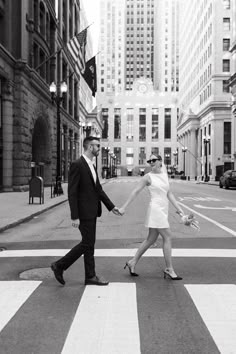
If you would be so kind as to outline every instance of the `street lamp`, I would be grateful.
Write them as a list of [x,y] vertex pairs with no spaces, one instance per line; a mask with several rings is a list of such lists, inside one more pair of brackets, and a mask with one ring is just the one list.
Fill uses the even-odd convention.
[[168,167],[170,155],[168,152],[167,154],[165,154],[166,161],[167,169],[167,175],[168,173]]
[[173,153],[173,154],[175,158],[175,165],[177,170],[178,168],[178,148],[176,148],[176,149]]
[[108,146],[104,147],[104,148],[107,154],[106,163],[106,172],[107,170],[106,174],[106,178],[110,178],[108,176],[109,162],[109,154],[110,148],[111,147]]
[[210,138],[208,137],[204,137],[203,141],[204,145],[205,155],[206,156],[205,163],[205,180],[203,181],[207,182],[209,181],[209,177],[207,172],[208,168],[208,160],[207,162],[208,152],[207,145],[210,144]]
[[184,160],[183,158],[184,162],[184,168],[183,166],[184,174],[183,179],[185,180],[186,179],[185,172],[185,155],[187,151],[187,147],[182,147],[182,151],[184,155]]
[[52,100],[53,104],[55,102],[57,106],[57,158],[56,179],[56,184],[54,190],[54,195],[59,195],[63,194],[63,191],[61,183],[62,178],[61,175],[61,124],[60,107],[61,103],[63,100],[63,98],[67,91],[67,83],[63,82],[57,85],[53,82],[52,82],[49,88],[51,95]]
[[84,132],[86,132],[86,137],[88,137],[90,135],[92,127],[92,123],[90,122],[89,121],[86,125],[85,122],[82,123],[83,131]]

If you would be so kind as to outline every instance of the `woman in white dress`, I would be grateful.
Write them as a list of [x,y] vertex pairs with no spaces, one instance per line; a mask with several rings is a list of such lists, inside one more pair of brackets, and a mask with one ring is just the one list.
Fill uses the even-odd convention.
[[167,173],[165,167],[162,163],[162,159],[160,155],[156,155],[152,154],[147,162],[151,165],[151,172],[147,173],[141,180],[135,189],[131,193],[128,199],[119,210],[122,215],[124,214],[126,208],[136,197],[144,187],[148,188],[150,195],[150,201],[146,217],[145,226],[149,228],[149,232],[146,240],[141,244],[134,257],[125,264],[125,268],[128,267],[131,276],[139,276],[135,271],[135,267],[138,261],[144,253],[151,245],[155,243],[159,234],[162,236],[163,242],[163,252],[166,265],[164,272],[164,278],[168,277],[169,279],[176,280],[181,280],[182,278],[175,273],[172,263],[171,252],[172,252],[171,239],[171,233],[168,220],[168,205],[170,201],[177,210],[177,214],[184,215],[184,214],[181,208],[178,204],[173,194],[170,190]]

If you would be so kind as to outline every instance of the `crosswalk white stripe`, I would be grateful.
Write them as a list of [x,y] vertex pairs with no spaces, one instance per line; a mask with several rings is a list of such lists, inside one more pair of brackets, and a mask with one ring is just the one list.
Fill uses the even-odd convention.
[[232,284],[226,284],[220,285],[213,284],[201,285],[196,284],[192,285],[185,285],[195,304],[201,316],[212,336],[221,354],[225,354],[236,353],[236,285]]
[[140,354],[140,342],[137,310],[136,287],[134,283],[112,283],[105,287],[89,286],[86,287],[72,324],[63,348],[62,354],[80,353],[81,354],[99,354],[97,353],[108,354],[112,353],[121,354]]
[[42,281],[0,281],[0,302],[1,306],[0,315],[0,332],[10,320],[33,292],[39,285]]
[[[172,252],[173,257],[206,257],[229,258],[236,258],[236,249],[187,249],[179,248],[177,249],[173,249]],[[0,258],[17,257],[49,257],[56,256],[60,257],[65,255],[71,249],[35,249],[31,250],[8,250],[0,252]],[[132,257],[138,249],[135,248],[133,249],[95,249],[95,257]],[[163,255],[162,249],[158,248],[152,248],[147,250],[143,257],[162,257]]]

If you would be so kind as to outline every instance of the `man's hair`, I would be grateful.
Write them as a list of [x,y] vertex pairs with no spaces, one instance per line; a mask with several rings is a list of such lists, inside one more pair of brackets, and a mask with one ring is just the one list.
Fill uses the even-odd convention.
[[99,142],[101,140],[97,137],[93,136],[89,136],[85,138],[83,142],[83,147],[86,151],[87,150],[89,145],[91,142],[91,141],[96,140]]

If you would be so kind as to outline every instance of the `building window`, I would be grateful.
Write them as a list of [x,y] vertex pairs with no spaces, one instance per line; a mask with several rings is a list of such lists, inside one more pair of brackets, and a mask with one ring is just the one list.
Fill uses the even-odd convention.
[[114,147],[114,153],[116,157],[116,164],[119,165],[121,164],[121,148],[119,147]]
[[224,9],[230,9],[230,0],[223,0],[223,5]]
[[223,18],[223,30],[226,31],[230,31],[230,18]]
[[103,108],[102,111],[102,118],[103,126],[102,135],[102,139],[107,139],[108,137],[108,110],[107,108]]
[[231,154],[231,122],[224,122],[224,154]]
[[228,80],[223,80],[223,92],[228,93],[229,91],[229,85]]
[[165,108],[164,126],[164,139],[171,139],[171,109],[169,108]]
[[167,169],[168,171],[171,164],[171,148],[169,147],[165,147],[164,150],[164,164],[166,165]]
[[139,152],[139,165],[141,165],[145,164],[146,160],[146,152],[145,147],[140,147]]
[[155,156],[159,155],[159,148],[157,147],[152,147],[151,152],[151,154],[154,154]]
[[222,66],[223,72],[230,72],[230,60],[228,59],[223,59],[223,68]]
[[119,108],[115,108],[114,111],[114,139],[121,139],[121,109]]
[[134,159],[134,157],[133,148],[129,147],[127,148],[126,149],[126,165],[133,165]]
[[159,112],[158,108],[153,108],[152,111],[152,140],[155,140],[159,138]]
[[223,51],[229,51],[230,45],[230,39],[228,38],[224,38],[223,41]]
[[127,122],[126,129],[126,140],[129,141],[133,141],[134,135],[134,112],[133,108],[128,108],[126,111]]
[[140,108],[139,111],[139,141],[145,141],[146,139],[146,109],[144,108]]

